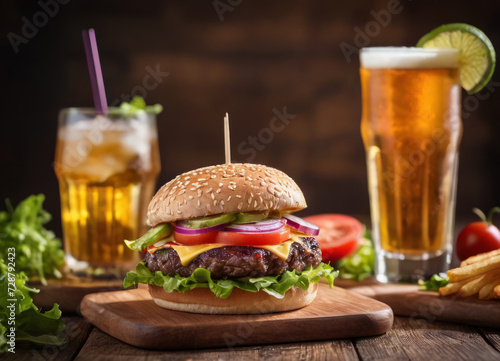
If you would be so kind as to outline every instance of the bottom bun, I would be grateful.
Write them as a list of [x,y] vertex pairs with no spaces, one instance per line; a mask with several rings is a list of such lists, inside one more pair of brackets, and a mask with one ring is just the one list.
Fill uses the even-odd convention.
[[285,294],[283,299],[279,299],[263,291],[255,292],[244,291],[235,287],[228,298],[220,298],[216,296],[207,288],[198,288],[182,293],[176,291],[169,293],[159,286],[149,285],[149,291],[154,301],[157,305],[168,309],[193,313],[212,314],[258,314],[278,312],[294,310],[310,304],[316,296],[318,287],[318,282],[313,282],[307,290],[303,290],[295,286],[289,289]]

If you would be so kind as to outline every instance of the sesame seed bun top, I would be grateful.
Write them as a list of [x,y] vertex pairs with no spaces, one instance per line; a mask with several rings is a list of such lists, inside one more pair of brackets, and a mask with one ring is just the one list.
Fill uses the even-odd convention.
[[250,164],[223,164],[196,169],[179,175],[161,187],[149,204],[147,215],[147,222],[150,227],[162,223],[224,213],[262,211],[296,211],[306,208],[305,198],[296,183],[286,174],[276,169],[262,165]]

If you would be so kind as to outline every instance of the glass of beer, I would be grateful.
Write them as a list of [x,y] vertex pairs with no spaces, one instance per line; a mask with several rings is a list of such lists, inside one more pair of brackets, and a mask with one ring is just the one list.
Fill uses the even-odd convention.
[[376,279],[385,283],[415,283],[420,279],[425,279],[436,273],[444,272],[448,269],[451,259],[456,193],[458,153],[462,132],[460,109],[460,93],[458,61],[458,51],[451,49],[431,49],[396,47],[377,48],[360,49],[360,71],[362,94],[362,114],[361,131],[366,153],[373,237],[376,254]]
[[125,117],[111,107],[108,115],[96,114],[95,109],[68,108],[60,111],[55,160],[55,171],[59,181],[64,244],[67,265],[73,274],[83,277],[102,278],[120,278],[139,261],[137,253],[130,250],[124,244],[124,239],[135,239],[145,231],[145,218],[147,206],[153,194],[160,169],[160,164],[155,115],[140,111],[135,116]]

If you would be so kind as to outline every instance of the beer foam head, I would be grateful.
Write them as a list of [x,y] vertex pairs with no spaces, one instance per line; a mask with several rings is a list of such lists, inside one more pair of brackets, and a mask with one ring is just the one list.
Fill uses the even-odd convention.
[[360,52],[360,59],[361,67],[375,69],[406,69],[425,68],[429,69],[446,68],[458,68],[458,50],[454,49],[439,49],[423,48],[401,47],[369,47],[367,48],[362,48]]

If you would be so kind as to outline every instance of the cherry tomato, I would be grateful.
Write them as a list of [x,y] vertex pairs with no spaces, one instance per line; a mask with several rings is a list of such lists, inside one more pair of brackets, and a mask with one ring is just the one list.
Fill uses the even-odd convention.
[[282,243],[290,239],[291,236],[289,227],[284,227],[282,230],[273,232],[252,233],[248,233],[225,231],[219,231],[216,242],[219,243],[231,245],[253,246],[266,245],[274,245]]
[[356,219],[350,216],[338,214],[321,214],[303,218],[307,221],[317,225],[320,229],[319,235],[315,237],[319,244],[323,255],[323,261],[334,263],[343,258],[351,255],[356,251],[359,246],[363,231],[363,225]]
[[474,209],[474,212],[484,221],[478,222],[474,222],[466,226],[458,235],[456,243],[456,249],[457,255],[460,260],[464,260],[474,255],[491,251],[500,248],[500,230],[495,225],[491,224],[491,219],[494,213],[500,211],[498,208],[493,208],[490,212],[488,218],[478,209]]
[[177,243],[183,245],[198,245],[205,244],[216,243],[216,239],[218,235],[219,231],[215,231],[201,234],[191,235],[182,234],[174,231],[174,238]]

